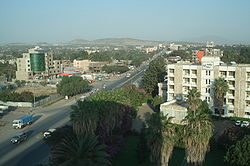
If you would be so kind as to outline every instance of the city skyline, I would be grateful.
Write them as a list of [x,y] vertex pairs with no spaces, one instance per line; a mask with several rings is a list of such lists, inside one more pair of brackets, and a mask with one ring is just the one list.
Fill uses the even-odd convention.
[[116,1],[112,0],[104,1],[97,0],[91,1],[74,1],[74,3],[67,1],[33,1],[29,0],[21,1],[10,1],[4,0],[0,2],[0,19],[1,23],[0,32],[0,43],[23,42],[47,42],[51,43],[58,42],[64,42],[77,39],[93,40],[103,38],[133,38],[145,40],[170,41],[183,41],[198,42],[210,40],[220,43],[235,43],[250,44],[250,22],[247,21],[250,14],[250,1],[244,1],[222,0],[218,2],[214,0],[201,2],[197,0],[185,1],[164,1],[160,0],[154,1],[147,0],[143,1],[134,1],[130,0],[126,1]]

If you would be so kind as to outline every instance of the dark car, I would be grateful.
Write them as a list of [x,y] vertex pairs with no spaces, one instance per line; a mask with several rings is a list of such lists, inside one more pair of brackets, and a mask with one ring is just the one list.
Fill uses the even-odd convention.
[[17,144],[21,143],[21,142],[26,140],[27,138],[27,134],[24,132],[22,132],[17,134],[11,139],[11,143],[13,144]]

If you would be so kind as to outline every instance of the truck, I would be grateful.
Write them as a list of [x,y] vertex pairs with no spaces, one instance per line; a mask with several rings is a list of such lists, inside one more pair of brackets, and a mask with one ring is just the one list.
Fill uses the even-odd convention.
[[15,120],[13,120],[13,128],[15,128],[16,129],[26,127],[24,126],[28,125],[32,124],[34,120],[33,117],[34,116],[28,115],[21,117]]

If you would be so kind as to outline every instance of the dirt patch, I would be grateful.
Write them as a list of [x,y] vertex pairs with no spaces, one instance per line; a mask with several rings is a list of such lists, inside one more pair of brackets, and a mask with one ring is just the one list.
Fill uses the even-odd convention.
[[20,87],[15,90],[15,92],[20,93],[24,91],[28,91],[33,93],[36,96],[49,96],[49,95],[57,93],[57,89],[53,87],[45,86],[46,87],[42,86],[37,87],[27,86],[22,86],[24,87]]

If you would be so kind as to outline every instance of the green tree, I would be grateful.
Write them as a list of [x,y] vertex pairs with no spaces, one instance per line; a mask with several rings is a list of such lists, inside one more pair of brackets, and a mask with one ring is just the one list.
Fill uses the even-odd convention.
[[201,98],[201,93],[195,88],[192,89],[188,92],[187,99],[188,97],[187,102],[187,103],[189,107],[189,109],[195,112],[200,105],[201,105],[201,101],[200,96]]
[[223,112],[223,108],[224,98],[229,88],[227,83],[225,79],[221,77],[216,79],[215,80],[213,84],[214,93],[215,101],[215,105],[217,105],[219,110],[219,114],[220,116]]
[[211,121],[211,117],[208,110],[207,105],[199,99],[200,95],[200,93],[196,90],[190,90],[188,94],[188,106],[189,104],[187,115],[184,120],[183,120],[186,124],[183,129],[183,140],[185,144],[186,150],[185,149],[186,155],[186,159],[187,165],[200,165],[204,162],[205,156],[207,151],[209,151],[209,141],[213,134],[213,126]]
[[98,141],[98,137],[93,135],[77,135],[65,133],[64,137],[58,145],[53,148],[51,153],[52,157],[52,161],[56,164],[68,166],[80,166],[84,165],[89,166],[98,166],[102,165],[104,166],[111,165],[110,161],[108,160],[109,156],[104,150],[106,146],[104,144],[100,144]]
[[249,166],[250,164],[250,135],[246,135],[243,139],[239,141],[234,145],[231,146],[228,150],[224,158],[224,160],[228,163],[233,166]]
[[62,95],[65,96],[71,96],[82,93],[83,92],[87,89],[88,85],[87,81],[84,80],[80,77],[63,77],[63,78],[59,84],[57,86],[57,92]]
[[146,90],[146,92],[151,93],[153,97],[157,95],[158,93],[158,83],[164,81],[164,77],[166,73],[165,64],[165,62],[163,58],[161,57],[157,59],[151,62],[150,61],[149,67],[145,72],[142,79],[142,88]]
[[163,113],[159,112],[160,113],[156,113],[152,114],[151,118],[147,121],[148,128],[146,130],[146,139],[151,151],[151,160],[155,161],[157,165],[158,166],[164,165],[168,165],[169,160],[171,156],[174,146],[176,138],[176,131],[175,127],[171,122],[172,117],[167,117],[167,115],[163,115]]

